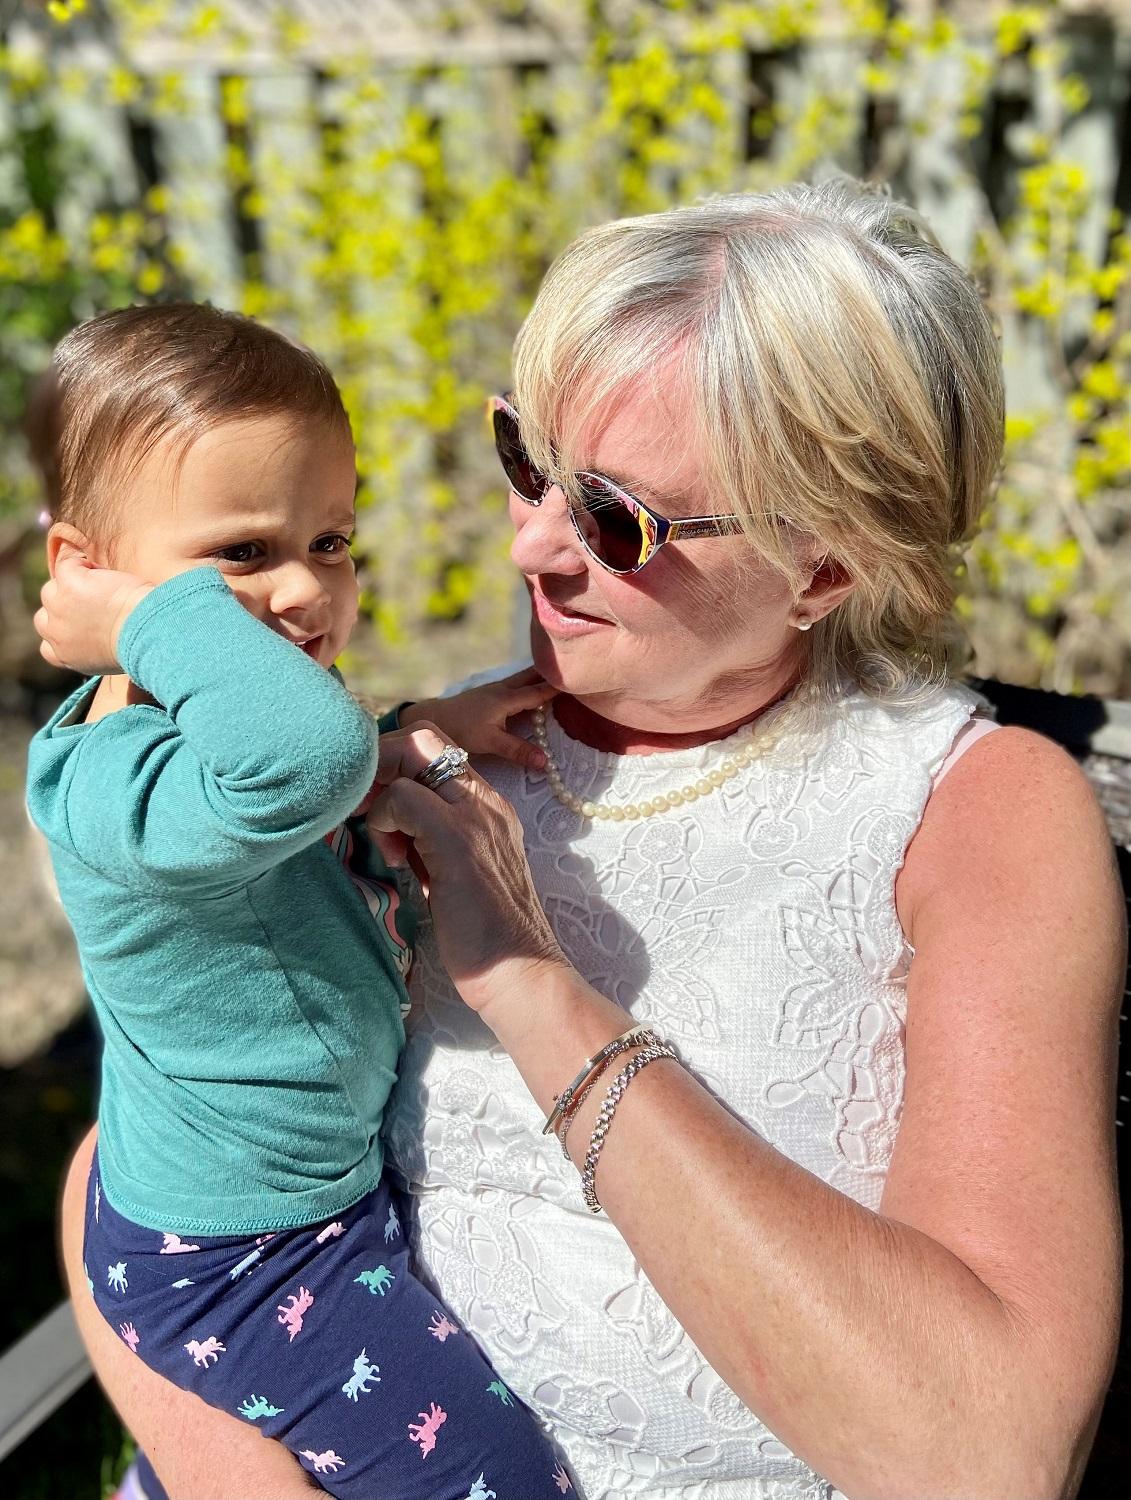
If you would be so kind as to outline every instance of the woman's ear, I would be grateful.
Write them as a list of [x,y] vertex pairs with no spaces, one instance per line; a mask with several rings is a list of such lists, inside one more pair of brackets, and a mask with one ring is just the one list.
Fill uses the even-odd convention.
[[808,606],[812,618],[820,618],[841,603],[854,589],[855,581],[844,566],[829,555],[825,555],[814,564],[810,583],[797,602],[800,607]]
[[47,533],[46,547],[48,567],[51,577],[54,578],[57,566],[62,557],[77,556],[93,562],[91,541],[74,526],[66,522],[54,522]]

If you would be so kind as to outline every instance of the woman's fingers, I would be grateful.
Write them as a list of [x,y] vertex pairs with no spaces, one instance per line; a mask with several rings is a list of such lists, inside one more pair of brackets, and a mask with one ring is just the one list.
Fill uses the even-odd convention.
[[[435,725],[423,721],[407,730],[381,736],[379,743],[379,757],[376,782],[380,784],[376,792],[406,779],[413,780],[453,744]],[[436,796],[447,802],[457,802],[463,794],[461,783],[467,774],[466,769],[463,776],[452,777],[433,789],[420,788],[429,796]]]
[[401,777],[415,777],[451,743],[436,726],[426,721],[422,721],[408,729],[381,734],[379,741],[379,755],[376,781],[387,787]]
[[537,668],[532,665],[498,680],[498,685],[509,688],[520,688],[538,684],[545,686],[552,692],[557,690],[550,689],[544,678]]

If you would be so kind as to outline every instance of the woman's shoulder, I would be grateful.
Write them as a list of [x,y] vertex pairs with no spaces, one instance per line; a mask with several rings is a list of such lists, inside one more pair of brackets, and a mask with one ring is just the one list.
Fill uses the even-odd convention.
[[1079,766],[1064,749],[1037,732],[1009,725],[979,739],[961,756],[928,800],[919,829],[908,848],[897,892],[901,920],[910,937],[925,911],[960,902],[962,891],[995,901],[999,894],[1029,892],[1025,912],[1016,912],[1018,923],[1043,909],[1050,898],[1075,907],[1108,903],[1114,880],[1110,837],[1098,799]]

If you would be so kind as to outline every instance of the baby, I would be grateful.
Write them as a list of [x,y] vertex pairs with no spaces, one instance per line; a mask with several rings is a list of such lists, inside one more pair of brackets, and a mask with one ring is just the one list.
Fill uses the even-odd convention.
[[[29,755],[28,808],[47,839],[104,1042],[97,1153],[90,1174],[84,1253],[94,1303],[136,1355],[167,1378],[283,1442],[331,1494],[354,1497],[560,1496],[569,1481],[538,1428],[442,1304],[413,1276],[396,1199],[383,1175],[380,1130],[402,1043],[410,933],[404,910],[356,812],[378,771],[377,728],[331,670],[357,619],[358,589],[349,552],[357,475],[349,423],[329,371],[308,351],[250,320],[204,306],[178,305],[113,312],[78,327],[58,349],[60,511],[48,537],[49,581],[37,620],[47,659],[92,674],[33,740]],[[533,747],[505,735],[505,719],[547,697],[549,689],[528,673],[501,686],[418,708],[468,747],[535,761]]]

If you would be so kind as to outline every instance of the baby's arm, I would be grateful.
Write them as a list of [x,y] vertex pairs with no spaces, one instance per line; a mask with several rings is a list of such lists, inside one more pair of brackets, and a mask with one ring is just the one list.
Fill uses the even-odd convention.
[[[120,668],[160,706],[123,709],[86,728],[81,746],[66,761],[54,803],[63,804],[66,833],[80,859],[120,880],[159,878],[183,886],[225,889],[244,883],[323,836],[354,809],[373,779],[376,763],[376,725],[334,677],[242,608],[216,569],[202,568],[179,575],[144,594],[128,613],[113,645]],[[50,796],[37,796],[35,757],[28,767],[32,806],[51,806]],[[40,755],[44,775],[54,762]]]

